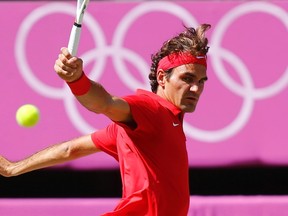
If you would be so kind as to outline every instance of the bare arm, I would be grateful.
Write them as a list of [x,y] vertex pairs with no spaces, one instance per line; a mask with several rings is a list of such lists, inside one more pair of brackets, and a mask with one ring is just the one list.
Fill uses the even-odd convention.
[[[88,92],[82,95],[76,97],[79,102],[85,107],[89,110],[96,113],[100,113],[105,115],[114,121],[128,122],[132,121],[132,117],[130,112],[130,108],[127,102],[122,99],[118,97],[113,96],[108,93],[101,84],[94,82],[90,80],[91,86]],[[54,69],[57,73],[64,81],[69,82],[74,82],[78,80],[81,76],[83,72],[83,63],[81,59],[76,57],[72,57],[66,48],[62,48],[58,58],[55,63]]]
[[23,160],[16,162],[11,162],[4,158],[0,156],[0,175],[8,177],[15,176],[35,170],[60,164],[75,159],[92,154],[93,153],[101,151],[95,147],[90,135],[86,135],[63,143],[54,145],[43,150]]

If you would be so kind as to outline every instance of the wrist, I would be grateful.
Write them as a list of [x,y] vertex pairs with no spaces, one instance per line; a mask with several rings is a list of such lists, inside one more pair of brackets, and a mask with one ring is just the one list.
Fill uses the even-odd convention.
[[89,90],[91,86],[91,83],[89,79],[84,72],[83,72],[79,79],[76,80],[71,82],[66,82],[69,87],[71,91],[74,95],[79,96],[86,94]]
[[11,177],[19,175],[17,173],[17,167],[16,163],[10,163],[9,166],[6,167],[6,171],[5,175],[6,174],[5,176],[7,177]]

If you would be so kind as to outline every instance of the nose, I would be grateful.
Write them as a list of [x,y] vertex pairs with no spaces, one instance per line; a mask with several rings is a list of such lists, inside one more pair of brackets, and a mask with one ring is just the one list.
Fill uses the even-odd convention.
[[195,92],[197,92],[199,90],[199,86],[198,85],[194,83],[195,84],[191,84],[190,89],[190,91]]

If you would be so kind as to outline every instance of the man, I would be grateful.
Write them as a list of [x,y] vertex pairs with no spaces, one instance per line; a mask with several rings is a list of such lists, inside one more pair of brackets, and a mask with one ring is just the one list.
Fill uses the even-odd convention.
[[69,86],[72,92],[80,103],[90,111],[103,114],[112,120],[112,123],[102,130],[60,144],[54,145],[18,162],[11,162],[0,156],[0,174],[7,177],[19,175],[30,171],[58,164],[97,152],[103,151],[112,156],[119,162],[123,186],[123,193],[121,201],[113,211],[104,215],[137,216],[187,216],[189,204],[188,158],[186,150],[185,137],[182,126],[183,118],[185,113],[194,111],[207,79],[206,70],[206,55],[208,51],[208,42],[204,32],[211,27],[207,24],[202,24],[197,29],[187,28],[180,34],[165,42],[161,48],[152,58],[152,64],[149,76],[152,92],[138,90],[136,95],[127,96],[122,98],[111,95],[99,84],[88,79],[83,71],[82,60],[76,57],[72,57],[66,48],[62,48],[54,67],[57,73]]

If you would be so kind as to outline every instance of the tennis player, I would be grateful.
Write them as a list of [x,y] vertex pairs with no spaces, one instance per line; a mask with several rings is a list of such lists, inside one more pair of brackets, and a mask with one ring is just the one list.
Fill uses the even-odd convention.
[[210,24],[202,24],[197,29],[185,27],[184,31],[164,43],[158,52],[152,56],[152,64],[149,76],[152,92],[137,90],[136,94],[124,97],[119,97],[109,94],[102,85],[89,79],[83,71],[83,63],[80,58],[72,57],[66,48],[62,48],[54,67],[57,73],[69,86],[72,92],[81,104],[89,110],[95,113],[102,113],[112,120],[112,123],[102,130],[59,144],[54,145],[18,162],[11,162],[0,156],[0,174],[7,177],[16,176],[34,170],[58,164],[101,151],[105,152],[115,158],[119,163],[123,186],[123,192],[122,199],[112,212],[103,215],[108,216],[187,216],[190,201],[188,174],[188,160],[185,141],[186,141],[182,126],[184,114],[194,111],[207,80],[206,69],[207,69],[206,58],[208,50],[208,41],[205,35],[206,30],[210,28]]

